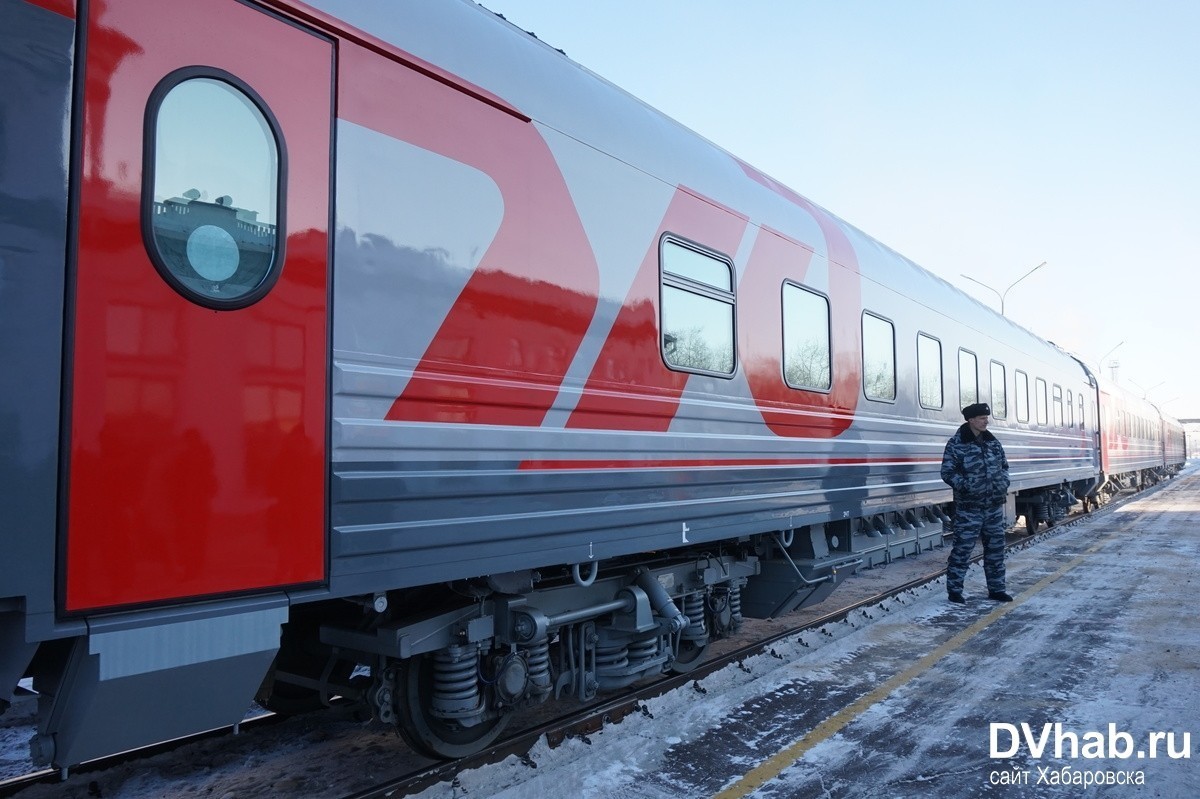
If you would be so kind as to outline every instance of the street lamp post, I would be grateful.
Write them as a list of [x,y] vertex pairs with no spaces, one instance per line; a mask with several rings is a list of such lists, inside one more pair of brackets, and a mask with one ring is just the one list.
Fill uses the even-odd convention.
[[1107,352],[1097,361],[1102,373],[1104,366],[1104,360],[1110,355],[1114,352],[1126,342],[1123,340],[1113,347]]
[[1011,284],[1001,293],[994,288],[980,281],[960,272],[961,277],[971,281],[995,293],[1000,298],[1000,309],[1003,317],[1005,314],[1005,299],[1009,291],[1018,284],[1042,267],[1047,264],[1045,260],[1023,275]]

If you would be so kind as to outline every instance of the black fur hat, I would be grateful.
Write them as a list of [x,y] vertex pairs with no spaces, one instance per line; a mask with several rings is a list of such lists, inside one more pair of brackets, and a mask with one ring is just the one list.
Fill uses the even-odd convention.
[[963,417],[967,420],[979,416],[991,416],[991,410],[987,403],[976,403],[967,406],[962,409]]

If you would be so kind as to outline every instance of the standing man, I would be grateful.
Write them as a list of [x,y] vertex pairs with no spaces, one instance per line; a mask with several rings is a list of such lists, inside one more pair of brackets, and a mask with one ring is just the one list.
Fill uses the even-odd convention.
[[955,504],[953,545],[948,563],[946,582],[949,602],[964,604],[963,585],[971,554],[977,539],[982,537],[985,573],[989,600],[1011,602],[1012,598],[1006,591],[1004,555],[1005,524],[1004,510],[1009,484],[1009,467],[1002,444],[987,430],[991,408],[985,403],[976,403],[962,409],[965,422],[947,442],[941,467],[941,477],[953,490]]

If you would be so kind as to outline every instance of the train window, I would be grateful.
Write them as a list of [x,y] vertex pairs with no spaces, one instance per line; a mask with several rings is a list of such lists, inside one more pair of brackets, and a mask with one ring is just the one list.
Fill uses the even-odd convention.
[[1083,393],[1077,394],[1078,408],[1077,418],[1079,429],[1085,429],[1085,402]]
[[728,376],[734,372],[734,304],[732,264],[723,258],[673,239],[664,238],[661,251],[662,282],[661,321],[663,357],[671,368]]
[[917,334],[918,391],[920,406],[927,408],[943,408],[943,395],[942,359],[941,342],[925,334]]
[[142,217],[143,234],[151,260],[164,279],[185,297],[208,308],[229,309],[244,307],[266,295],[276,279],[283,259],[285,154],[278,125],[258,95],[234,76],[212,68],[189,67],[168,75],[152,92],[147,111]]
[[991,402],[992,416],[999,419],[1005,419],[1007,415],[1007,394],[1005,366],[993,360],[990,365],[991,377]]
[[831,389],[830,312],[828,298],[792,283],[784,283],[782,297],[784,376],[787,384],[795,388],[823,391]]
[[1035,378],[1035,396],[1036,420],[1039,425],[1046,425],[1048,421],[1047,392],[1047,384],[1045,380],[1041,378]]
[[1051,409],[1052,413],[1052,425],[1057,428],[1063,426],[1064,417],[1063,408],[1063,396],[1061,386],[1054,384],[1051,389],[1052,401]]
[[1014,375],[1014,387],[1016,407],[1016,413],[1018,422],[1028,422],[1030,417],[1029,412],[1028,377],[1022,370],[1015,370]]
[[959,381],[960,395],[959,408],[978,402],[978,378],[977,357],[972,353],[960,348],[958,357],[959,363]]
[[865,397],[879,401],[894,401],[896,397],[895,348],[894,328],[891,322],[870,313],[864,313],[862,319],[863,375]]
[[1066,401],[1065,405],[1066,419],[1066,425],[1069,429],[1074,427],[1074,399],[1072,390],[1068,389],[1066,393]]

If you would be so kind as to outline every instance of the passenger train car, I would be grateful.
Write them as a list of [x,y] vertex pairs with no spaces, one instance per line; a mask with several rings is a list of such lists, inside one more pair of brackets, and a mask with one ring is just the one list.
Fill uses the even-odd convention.
[[1102,427],[1099,446],[1101,469],[1113,489],[1141,486],[1155,479],[1164,467],[1182,464],[1185,459],[1185,438],[1182,423],[1165,415],[1148,400],[1101,378],[1098,382],[1099,409],[1106,422]]
[[953,508],[939,462],[966,404],[988,401],[1011,464],[1010,519],[1053,524],[1073,502],[1167,475],[1184,460],[1177,422],[1093,375],[1080,361],[999,315],[754,168],[670,120],[468,0],[208,0],[0,0],[0,121],[0,494],[0,697],[31,676],[40,704],[35,759],[64,767],[125,748],[238,721],[252,700],[287,713],[323,706],[335,695],[360,700],[425,753],[447,758],[486,747],[519,708],[568,695],[582,699],[665,670],[685,671],[745,617],[773,617],[824,598],[853,570],[941,545]]

